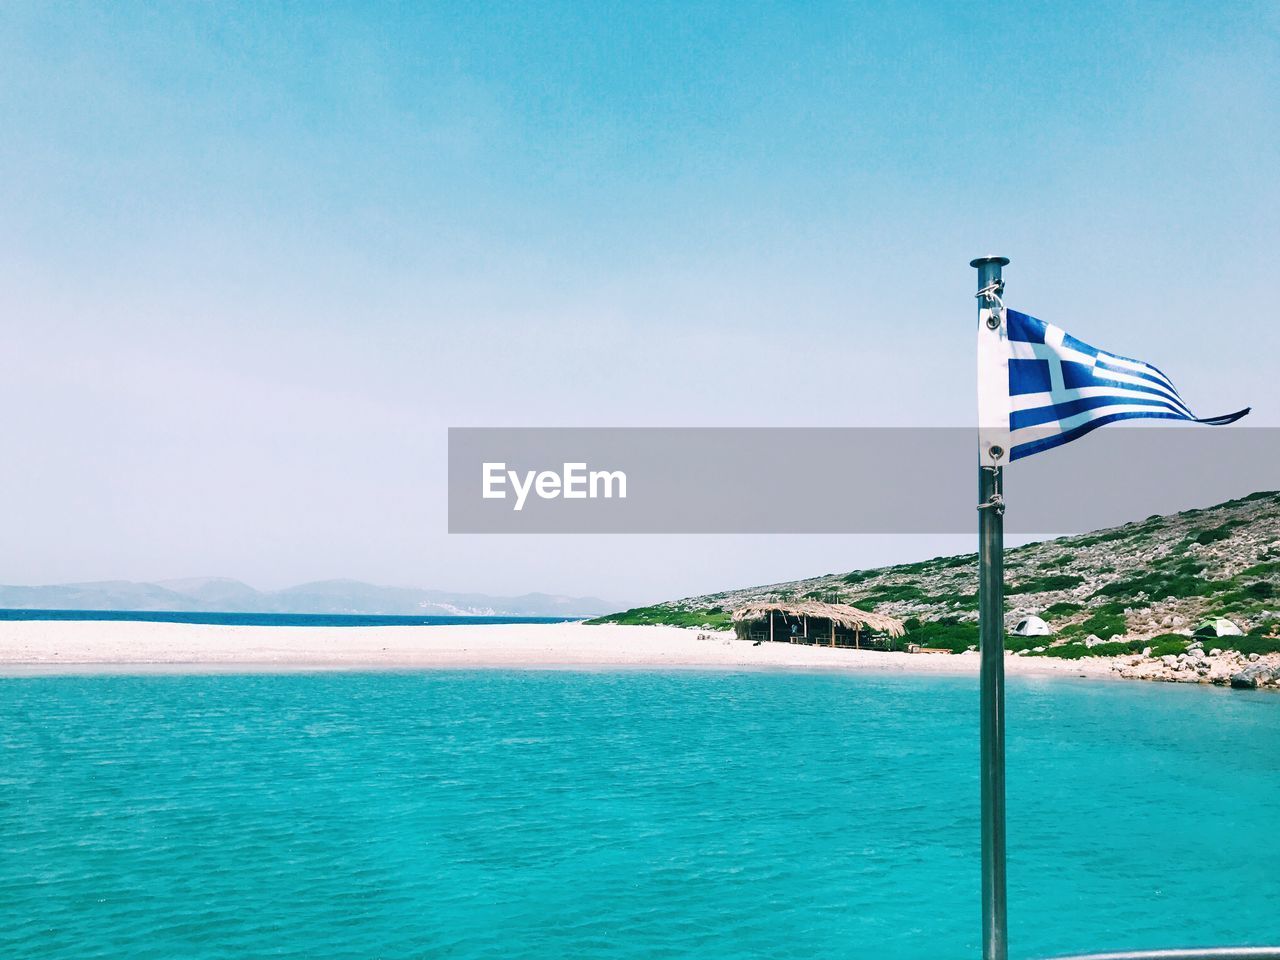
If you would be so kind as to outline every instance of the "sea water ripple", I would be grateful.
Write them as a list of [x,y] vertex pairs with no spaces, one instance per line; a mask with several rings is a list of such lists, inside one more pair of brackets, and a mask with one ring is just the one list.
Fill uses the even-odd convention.
[[[9,958],[449,957],[454,958],[858,957],[915,958],[973,957],[978,950],[977,685],[959,678],[772,673],[478,672],[27,678],[0,681],[0,955]],[[1101,948],[1280,941],[1280,697],[1174,686],[1018,679],[1009,684],[1010,944],[1019,958]]]

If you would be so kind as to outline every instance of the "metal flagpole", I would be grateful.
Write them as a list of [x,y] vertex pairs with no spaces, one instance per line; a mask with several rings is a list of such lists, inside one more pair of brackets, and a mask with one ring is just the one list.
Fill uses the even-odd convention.
[[[983,960],[1007,960],[1005,803],[1003,567],[1003,467],[979,462],[979,552],[980,702],[982,891]],[[979,297],[979,315],[994,335],[998,335],[1003,310],[996,314],[994,326],[989,322],[1003,287],[1002,267],[1010,262],[1004,257],[986,257],[973,260],[970,265],[978,269],[978,291],[992,290],[995,296]],[[994,447],[984,459],[999,460],[1006,452]]]

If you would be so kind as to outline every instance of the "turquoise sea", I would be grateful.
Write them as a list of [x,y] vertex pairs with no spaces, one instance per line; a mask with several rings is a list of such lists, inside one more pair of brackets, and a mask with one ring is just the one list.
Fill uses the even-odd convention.
[[582,618],[578,617],[532,617],[453,615],[313,614],[255,612],[145,611],[20,608],[0,608],[0,621],[117,621],[183,623],[219,625],[358,627],[377,626],[431,626],[493,624],[559,623]]
[[[745,673],[420,672],[390,673],[31,678],[0,680],[0,956],[7,958],[549,958],[971,958],[978,955],[977,684],[952,678]],[[1280,696],[1168,685],[1012,680],[1008,695],[1011,949],[1018,959],[1086,949],[1280,941]]]

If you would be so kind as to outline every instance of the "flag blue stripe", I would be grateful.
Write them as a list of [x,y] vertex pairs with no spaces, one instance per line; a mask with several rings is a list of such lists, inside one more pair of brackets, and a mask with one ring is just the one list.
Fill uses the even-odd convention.
[[1208,418],[1196,418],[1195,422],[1210,425],[1226,425],[1238,421],[1251,412],[1251,407],[1247,407],[1241,410],[1231,413]]
[[[1099,358],[1096,362],[1096,368],[1111,372],[1120,373],[1144,379],[1161,385],[1169,389],[1173,389],[1170,381],[1162,375],[1157,376],[1156,374],[1116,365]],[[1151,370],[1156,369],[1147,364],[1141,364]],[[1141,361],[1129,361],[1137,364]]]
[[1006,310],[1006,326],[1008,338],[1013,341],[1044,344],[1045,340],[1046,324],[1031,316],[1012,310]]
[[1064,332],[1063,341],[1063,347],[1094,358],[1098,357],[1100,351],[1096,348],[1079,340],[1070,334]]
[[1169,413],[1122,412],[1101,416],[1071,429],[1060,433],[1013,445],[1010,451],[1010,460],[1014,461],[1070,442],[1106,424],[1129,419],[1168,419],[1185,421],[1189,419],[1185,415]]
[[1168,402],[1163,400],[1106,395],[1104,396],[1087,397],[1029,409],[1012,411],[1010,415],[1010,429],[1015,430],[1062,420],[1088,410],[1117,405],[1136,406],[1149,406],[1164,409],[1185,419],[1189,419]]

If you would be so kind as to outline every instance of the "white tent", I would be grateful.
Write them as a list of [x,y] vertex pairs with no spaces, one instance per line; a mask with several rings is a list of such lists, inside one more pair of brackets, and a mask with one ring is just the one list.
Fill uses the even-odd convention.
[[1014,636],[1047,636],[1052,635],[1053,631],[1043,619],[1033,614],[1020,619],[1011,632]]
[[1242,631],[1238,626],[1228,619],[1219,617],[1206,620],[1195,631],[1196,637],[1211,637],[1242,636]]

